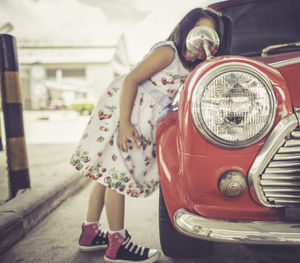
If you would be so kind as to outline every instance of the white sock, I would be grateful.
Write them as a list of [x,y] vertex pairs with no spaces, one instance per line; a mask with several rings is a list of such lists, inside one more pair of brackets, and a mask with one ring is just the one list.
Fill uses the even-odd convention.
[[93,224],[97,224],[99,228],[100,225],[98,221],[88,221],[84,220],[84,225],[87,225],[85,226]]
[[125,240],[126,236],[126,229],[122,229],[117,231],[111,231],[110,229],[109,234],[111,234],[111,235],[115,233],[119,233]]

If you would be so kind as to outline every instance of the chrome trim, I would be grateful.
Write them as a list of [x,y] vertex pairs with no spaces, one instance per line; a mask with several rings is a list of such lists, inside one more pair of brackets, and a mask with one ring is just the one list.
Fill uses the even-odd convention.
[[281,67],[290,65],[300,63],[300,57],[296,57],[298,58],[294,58],[286,60],[285,60],[271,63],[267,64],[275,68],[279,68]]
[[293,167],[295,165],[300,165],[300,160],[298,159],[295,160],[287,161],[281,160],[283,161],[272,161],[269,163],[269,167],[290,167],[292,163]]
[[[272,126],[274,122],[277,105],[275,94],[273,89],[272,84],[267,76],[253,66],[244,63],[238,62],[230,62],[217,66],[206,73],[202,77],[196,85],[191,100],[191,111],[193,120],[195,125],[202,134],[211,142],[222,147],[233,149],[238,149],[246,147],[254,144],[260,140],[268,133]],[[203,120],[200,107],[201,103],[201,97],[205,87],[209,83],[215,78],[224,73],[234,71],[244,72],[253,75],[261,81],[265,86],[271,102],[270,109],[271,115],[268,122],[260,132],[253,137],[244,141],[235,142],[224,140],[217,136],[208,129]]]
[[300,153],[291,153],[287,155],[285,154],[275,154],[273,158],[273,160],[296,160],[300,159]]
[[289,192],[300,192],[300,188],[289,188],[283,187],[279,187],[275,189],[265,189],[265,192],[282,192],[280,191]]
[[262,186],[273,186],[271,187],[276,186],[300,186],[300,182],[281,181],[275,180],[267,180],[269,179],[265,180],[263,179],[259,181]]
[[[293,147],[298,146],[300,146],[300,142],[297,138],[297,140],[290,140],[286,142],[285,146],[289,147],[291,146],[295,146]],[[295,137],[299,138],[297,134],[295,133],[297,132],[292,132],[292,136]]]
[[268,46],[262,50],[261,56],[264,57],[268,56],[268,52],[270,51],[279,49],[283,47],[295,47],[300,46],[300,42],[291,42],[293,43],[288,43],[272,45]]
[[174,111],[178,110],[180,99],[181,95],[184,85],[185,84],[181,84],[181,85],[178,90],[171,104],[171,110]]
[[231,242],[237,243],[256,244],[291,245],[300,245],[300,223],[293,222],[265,221],[245,221],[231,220],[211,219],[193,214],[181,208],[176,211],[174,215],[174,223],[179,232],[183,234],[194,238],[203,239],[208,241]]
[[[274,168],[266,168],[265,171],[266,174],[281,174],[279,173],[289,174],[299,172],[299,169],[297,169],[293,167],[287,167],[289,168],[283,167],[279,167],[281,168],[276,167]],[[291,164],[292,166],[292,163]]]
[[[289,147],[285,145],[285,142],[289,140],[291,135],[295,134],[298,136],[300,132],[294,131],[299,125],[299,120],[300,113],[296,112],[280,120],[261,149],[251,167],[248,174],[248,183],[250,187],[254,186],[256,194],[262,205],[269,207],[283,207],[288,205],[289,201],[294,204],[295,201],[285,200],[285,205],[282,199],[275,203],[269,197],[269,193],[276,192],[278,187],[291,186],[297,189],[300,181],[300,175],[297,183],[293,180],[297,180],[295,176],[299,173],[299,168],[296,170],[294,164],[299,162],[299,152],[295,151],[296,148],[300,151],[299,147]],[[278,167],[278,161],[283,160],[281,167]],[[282,175],[286,176],[286,180],[280,180]],[[289,161],[290,166],[288,166],[286,160],[295,160],[293,161]],[[289,181],[288,176],[292,176]]]
[[296,153],[300,151],[300,147],[291,147],[293,148],[285,147],[287,148],[283,147],[279,149],[278,153]]

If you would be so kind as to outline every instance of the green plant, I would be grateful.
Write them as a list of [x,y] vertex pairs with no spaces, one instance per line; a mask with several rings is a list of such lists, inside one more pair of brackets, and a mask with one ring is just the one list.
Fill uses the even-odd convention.
[[92,112],[95,105],[94,103],[90,102],[75,102],[71,104],[71,109],[78,112],[80,115],[84,115],[86,114],[90,115]]

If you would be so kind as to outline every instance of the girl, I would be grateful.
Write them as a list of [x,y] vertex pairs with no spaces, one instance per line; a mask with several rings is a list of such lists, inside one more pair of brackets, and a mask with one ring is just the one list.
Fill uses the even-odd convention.
[[[71,160],[71,164],[86,176],[96,181],[90,194],[86,219],[82,225],[82,232],[79,242],[80,250],[88,251],[106,248],[105,258],[106,262],[155,262],[159,257],[159,251],[135,245],[131,240],[131,236],[124,227],[124,198],[126,194],[132,197],[145,197],[151,194],[159,185],[159,180],[156,162],[155,131],[157,121],[166,111],[177,91],[191,70],[207,57],[202,50],[190,52],[186,46],[186,39],[189,32],[196,26],[204,26],[213,28],[218,34],[221,41],[219,48],[215,55],[226,54],[229,48],[231,35],[231,24],[228,18],[212,10],[198,8],[191,11],[184,17],[171,34],[167,41],[160,42],[153,47],[143,61],[138,65],[126,76],[122,76],[113,81],[109,86],[107,92],[99,101],[95,108],[90,120]],[[110,229],[108,233],[102,230],[98,223],[105,203],[107,218]]]

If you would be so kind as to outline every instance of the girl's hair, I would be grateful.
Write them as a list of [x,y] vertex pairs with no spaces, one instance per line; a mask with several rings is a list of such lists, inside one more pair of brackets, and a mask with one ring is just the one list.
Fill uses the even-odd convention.
[[215,56],[229,54],[230,50],[231,43],[232,23],[230,18],[212,9],[195,8],[185,15],[181,21],[180,21],[167,40],[173,41],[177,49],[180,58],[183,64],[186,68],[191,69],[198,65],[202,60],[196,60],[192,62],[187,60],[183,57],[183,53],[186,49],[186,40],[187,36],[190,31],[195,25],[200,18],[207,18],[213,21],[216,27],[216,31],[220,39],[220,45],[218,50]]

